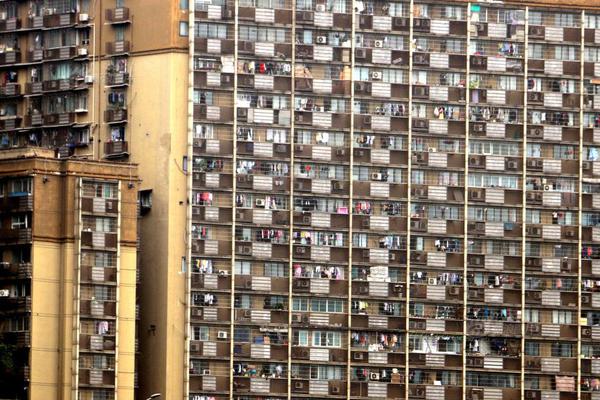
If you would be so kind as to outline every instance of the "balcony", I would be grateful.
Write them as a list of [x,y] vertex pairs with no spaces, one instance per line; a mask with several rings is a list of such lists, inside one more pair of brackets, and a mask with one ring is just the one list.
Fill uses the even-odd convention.
[[0,65],[4,66],[5,65],[16,64],[21,62],[21,52],[17,50],[13,50],[11,51],[7,51],[3,53],[0,53]]
[[22,229],[0,229],[0,245],[26,244],[31,243],[32,239],[32,230],[29,228]]
[[41,113],[37,112],[34,111],[34,113],[30,115],[26,115],[24,121],[24,126],[27,127],[31,127],[42,126],[44,122],[44,117]]
[[0,213],[5,212],[25,212],[33,210],[33,197],[30,195],[24,195],[22,196],[10,196],[6,198],[2,201],[0,201]]
[[110,335],[88,335],[82,334],[79,339],[81,351],[109,352],[113,352],[115,349],[115,337]]
[[130,12],[129,8],[125,7],[118,7],[120,8],[109,9],[105,10],[105,18],[108,24],[114,24],[112,25],[121,24],[126,24],[130,23]]
[[116,283],[117,272],[116,268],[87,266],[82,266],[81,275],[81,280],[88,282],[111,283]]
[[3,98],[19,96],[21,95],[21,85],[16,83],[8,83],[3,86],[0,87],[0,98]]
[[104,115],[104,119],[106,123],[111,124],[122,123],[126,122],[128,118],[128,114],[127,109],[120,108],[122,109],[111,109],[105,110]]
[[42,90],[45,92],[65,91],[72,90],[78,88],[79,84],[77,80],[73,79],[60,79],[58,80],[48,80],[42,82]]
[[0,32],[14,31],[17,30],[21,29],[21,20],[20,18],[12,17],[14,18],[9,18],[1,20],[0,21]]
[[90,386],[111,387],[115,385],[115,370],[85,369],[80,369],[79,384],[83,386]]
[[43,50],[43,57],[44,61],[64,60],[76,57],[86,57],[88,54],[88,49],[85,47],[81,47],[72,46],[68,47],[63,47]]
[[90,317],[104,318],[109,317],[116,317],[116,302],[108,301],[86,300],[81,300],[80,305],[80,312],[83,316]]
[[31,312],[31,296],[22,296],[20,297],[0,297],[0,314],[13,313],[24,313]]
[[81,245],[85,247],[98,248],[117,248],[117,234],[115,233],[96,232],[88,231],[82,231],[81,234]]
[[126,157],[129,155],[128,148],[128,142],[124,141],[113,141],[111,142],[106,142],[104,145],[104,150],[105,158],[113,158]]
[[0,262],[0,279],[8,278],[11,279],[30,279],[32,275],[32,267],[31,263],[18,263],[18,264],[6,262]]
[[53,126],[70,125],[75,122],[75,113],[69,112],[62,113],[52,114],[47,114],[43,115],[43,121],[44,125],[49,126]]
[[117,55],[126,54],[130,52],[130,42],[128,41],[116,41],[114,42],[107,42],[106,45],[105,49],[107,54],[110,55]]
[[43,27],[48,28],[65,27],[75,25],[76,21],[76,13],[66,13],[64,14],[57,14],[45,15],[43,18]]
[[[86,197],[82,199],[82,211],[85,213],[116,214],[118,211],[118,200],[114,199],[94,198]],[[124,143],[122,142],[113,142],[116,143]]]
[[27,347],[31,346],[31,333],[28,331],[16,331],[10,332],[1,332],[0,335],[1,342],[7,344],[11,344],[21,348],[23,347]]
[[108,86],[112,87],[125,86],[129,84],[129,73],[119,73],[113,72],[115,73],[107,73],[106,76],[105,85]]

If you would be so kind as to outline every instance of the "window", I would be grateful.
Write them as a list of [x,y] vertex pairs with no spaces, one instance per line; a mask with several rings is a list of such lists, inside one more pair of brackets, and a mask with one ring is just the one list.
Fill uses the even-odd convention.
[[125,28],[122,26],[114,26],[115,41],[124,41],[125,37]]
[[525,309],[524,318],[524,322],[535,323],[539,323],[539,310],[529,309]]
[[264,264],[264,276],[277,277],[287,277],[288,275],[288,269],[286,264],[280,263],[272,263],[268,262]]
[[239,26],[239,39],[244,41],[259,42],[280,43],[285,42],[285,29],[279,28],[273,28],[250,26]]
[[539,343],[532,342],[530,341],[526,341],[525,344],[525,354],[529,356],[539,356],[540,354],[540,348]]
[[235,273],[241,275],[251,275],[251,262],[247,261],[236,261],[235,266]]
[[421,336],[417,336],[411,335],[409,337],[409,347],[410,351],[422,351],[423,349],[423,341]]
[[188,10],[189,8],[189,0],[180,0],[180,10]]
[[589,29],[600,29],[600,15],[594,15],[588,14],[586,13],[585,27]]
[[19,196],[29,194],[31,194],[32,190],[32,178],[24,178],[22,179],[15,179],[10,182],[10,187],[9,196]]
[[193,339],[191,340],[202,341],[208,341],[209,339],[209,327],[205,326],[194,326],[193,329]]
[[125,0],[116,0],[116,7],[119,8],[124,7],[125,4]]
[[117,199],[118,191],[118,186],[116,183],[100,182],[83,182],[83,197],[95,197],[109,199]]
[[188,22],[184,21],[180,21],[179,24],[179,35],[183,37],[187,37],[189,34],[189,27]]
[[249,328],[237,326],[234,330],[233,337],[233,339],[235,343],[245,343],[250,342],[251,334],[251,329]]
[[29,227],[28,224],[28,218],[27,214],[23,214],[21,215],[13,215],[11,219],[11,229],[26,229]]
[[300,311],[304,312],[308,311],[308,299],[306,298],[294,298],[293,300],[292,307],[292,311]]
[[235,308],[246,309],[250,309],[252,304],[251,299],[249,295],[236,295],[234,299],[234,306]]
[[415,317],[422,317],[424,314],[424,304],[420,303],[411,303],[409,307],[409,315]]
[[578,54],[577,50],[575,46],[556,46],[555,49],[555,59],[558,60],[568,60],[573,61],[577,59]]
[[116,218],[100,217],[84,217],[83,222],[83,230],[89,232],[97,232],[112,233],[116,232]]
[[312,334],[312,345],[316,347],[341,347],[341,333],[332,331],[314,331]]
[[298,346],[303,346],[305,347],[309,345],[308,335],[308,331],[304,330],[294,330],[293,337],[293,345]]
[[206,23],[196,23],[195,26],[195,30],[194,34],[196,38],[203,38],[226,39],[227,37],[227,25],[222,24]]
[[571,324],[572,322],[572,313],[569,311],[553,310],[552,313],[552,323],[555,324]]
[[310,379],[325,380],[340,380],[345,378],[345,373],[343,368],[338,366],[316,365],[310,365]]
[[334,299],[313,298],[311,301],[311,312],[325,312],[338,313],[342,313],[344,308],[344,302],[341,300]]

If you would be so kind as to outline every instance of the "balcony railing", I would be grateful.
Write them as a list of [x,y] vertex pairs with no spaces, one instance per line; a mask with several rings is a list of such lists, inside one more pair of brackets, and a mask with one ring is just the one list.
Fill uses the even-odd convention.
[[128,155],[128,142],[124,141],[116,141],[114,142],[106,142],[104,148],[105,157],[110,158],[123,157]]
[[116,55],[120,54],[127,53],[130,51],[130,42],[128,41],[116,41],[114,42],[110,42],[106,43],[106,53],[110,55]]
[[130,23],[130,15],[129,8],[123,7],[118,8],[110,9],[105,10],[105,18],[108,24],[119,24]]

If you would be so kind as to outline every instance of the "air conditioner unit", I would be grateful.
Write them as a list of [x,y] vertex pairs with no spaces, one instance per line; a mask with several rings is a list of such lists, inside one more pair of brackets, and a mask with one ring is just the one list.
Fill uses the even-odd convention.
[[87,84],[92,84],[94,81],[94,77],[91,75],[86,75],[84,79],[84,82]]
[[324,12],[326,11],[326,7],[325,4],[317,4],[315,10],[318,12]]
[[0,297],[9,297],[10,295],[10,290],[6,289],[2,289],[4,290],[0,290]]
[[265,200],[263,199],[256,199],[255,201],[255,205],[258,207],[265,207]]
[[382,73],[378,71],[376,71],[371,73],[371,76],[373,80],[381,80],[382,78]]
[[317,44],[327,44],[327,37],[325,36],[317,36],[316,41]]
[[485,124],[479,123],[473,125],[473,131],[478,133],[485,132]]
[[428,277],[428,285],[437,285],[437,279],[435,278],[430,277],[429,279]]
[[544,191],[552,191],[553,189],[551,185],[546,184],[545,186],[544,184]]
[[584,161],[583,160],[582,165],[583,170],[588,170],[592,169],[592,163],[589,161]]
[[380,380],[380,374],[378,373],[370,373],[369,377],[370,379],[371,380],[376,381]]
[[417,54],[419,55],[415,55],[414,60],[414,64],[420,64],[418,65],[427,64],[427,58],[425,55]]
[[482,257],[480,256],[475,256],[471,258],[471,261],[472,265],[481,265],[482,263]]
[[375,40],[374,43],[374,47],[378,48],[382,48],[383,46],[383,41],[381,40]]
[[353,360],[363,360],[364,358],[364,354],[361,352],[355,352],[357,353],[353,353]]
[[212,372],[208,369],[203,369],[202,371],[202,375],[210,375],[211,373]]
[[537,128],[532,128],[530,131],[530,136],[535,137],[542,137],[543,135],[543,128],[539,127],[535,127]]
[[544,31],[543,27],[536,26],[532,26],[531,28],[530,26],[530,35],[535,36],[542,36],[544,35]]
[[79,13],[79,22],[88,22],[89,20],[89,14],[85,13],[81,13],[80,15]]
[[383,174],[381,173],[372,173],[371,176],[371,180],[380,181],[383,179]]
[[200,344],[198,343],[191,343],[190,346],[190,351],[193,352],[199,352],[200,350]]
[[480,164],[480,158],[475,156],[469,158],[469,165],[472,166],[479,166]]
[[507,169],[510,170],[516,170],[518,167],[518,163],[515,161],[508,161],[507,164]]
[[88,49],[83,47],[82,48],[78,48],[78,55],[81,56],[87,56],[88,54]]
[[218,339],[227,339],[228,335],[228,332],[224,331],[218,331],[218,336],[217,334]]
[[482,192],[479,190],[473,190],[475,191],[470,191],[469,194],[470,199],[475,200],[481,200],[483,197]]
[[355,58],[360,59],[362,59],[366,58],[367,53],[365,48],[357,48],[355,52]]
[[345,154],[345,149],[336,149],[336,155],[339,156],[344,156]]
[[194,316],[198,317],[202,317],[203,313],[203,309],[199,308],[195,308],[191,310],[191,314]]
[[330,391],[332,395],[333,394],[339,394],[340,392],[340,387],[338,386],[332,386]]
[[294,388],[296,389],[300,389],[304,388],[304,382],[300,381],[296,381],[294,384]]
[[297,255],[298,254],[305,254],[306,252],[306,248],[304,247],[296,247],[295,251]]
[[295,151],[298,152],[303,152],[304,148],[303,145],[295,145],[294,148]]

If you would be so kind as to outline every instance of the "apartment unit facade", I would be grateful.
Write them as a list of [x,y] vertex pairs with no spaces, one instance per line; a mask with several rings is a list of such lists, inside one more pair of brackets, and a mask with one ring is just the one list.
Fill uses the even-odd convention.
[[600,10],[595,2],[545,2],[383,1],[227,0],[195,3],[190,22],[193,86],[190,109],[191,158],[188,293],[188,316],[183,399],[377,398],[501,400],[524,399],[600,399],[599,251],[600,163]]
[[[173,339],[165,328],[167,316],[178,326],[185,327],[184,310],[172,296],[177,291],[167,285],[184,285],[186,279],[175,271],[185,253],[185,240],[168,243],[175,230],[181,239],[185,234],[186,207],[178,204],[186,197],[186,173],[181,171],[181,158],[186,153],[187,133],[186,127],[188,44],[187,32],[180,22],[189,19],[187,6],[184,1],[144,0],[0,0],[0,157],[7,157],[20,149],[28,149],[46,157],[74,160],[107,161],[105,175],[112,174],[112,162],[139,164],[141,173],[139,185],[134,172],[135,191],[144,192],[144,219],[139,225],[139,234],[147,238],[149,243],[165,243],[165,246],[140,246],[137,263],[149,266],[142,292],[150,294],[131,299],[132,287],[117,290],[115,284],[129,286],[131,275],[123,278],[106,270],[107,284],[102,283],[102,293],[127,297],[120,303],[123,308],[146,302],[148,311],[140,321],[147,328],[139,346],[129,321],[123,323],[127,333],[121,346],[125,355],[119,358],[115,327],[117,319],[114,297],[106,304],[108,331],[102,319],[102,330],[107,336],[100,342],[92,320],[100,308],[90,303],[89,292],[97,289],[86,286],[86,298],[79,307],[85,311],[86,324],[66,328],[73,318],[71,309],[63,309],[64,324],[57,335],[66,335],[64,346],[56,349],[43,365],[30,359],[36,348],[35,321],[19,325],[29,339],[17,343],[26,347],[15,370],[20,375],[12,381],[20,387],[19,398],[72,398],[91,399],[134,398],[133,388],[134,354],[143,348],[160,350],[140,359],[142,377],[139,384],[161,382],[165,385],[167,364],[183,364],[183,344],[171,357],[169,341],[184,343],[184,335],[178,333]],[[72,367],[54,356],[73,347],[71,341],[81,340],[79,348],[85,354],[85,367]],[[55,262],[57,278],[72,276],[73,262]],[[94,282],[100,277],[87,259],[82,273]],[[115,256],[111,253],[102,262],[114,269]],[[15,331],[8,322],[3,320],[2,331]],[[18,266],[9,264],[11,280]],[[71,331],[76,328],[84,332],[71,338]],[[77,222],[65,214],[64,224]],[[114,209],[107,224],[113,228]],[[156,207],[148,213],[153,198]],[[50,352],[45,343],[40,351]],[[113,252],[113,236],[108,251]],[[77,294],[68,290],[66,297]],[[47,340],[54,340],[54,330]],[[149,368],[154,363],[164,367]],[[23,321],[31,320],[27,313]]]
[[57,160],[51,150],[19,150],[0,151],[0,193],[2,222],[0,276],[0,332],[3,360],[12,360],[12,365],[1,374],[0,397],[15,399],[54,399],[69,398],[87,400],[101,399],[134,398],[136,338],[137,178],[135,165],[75,160]]

